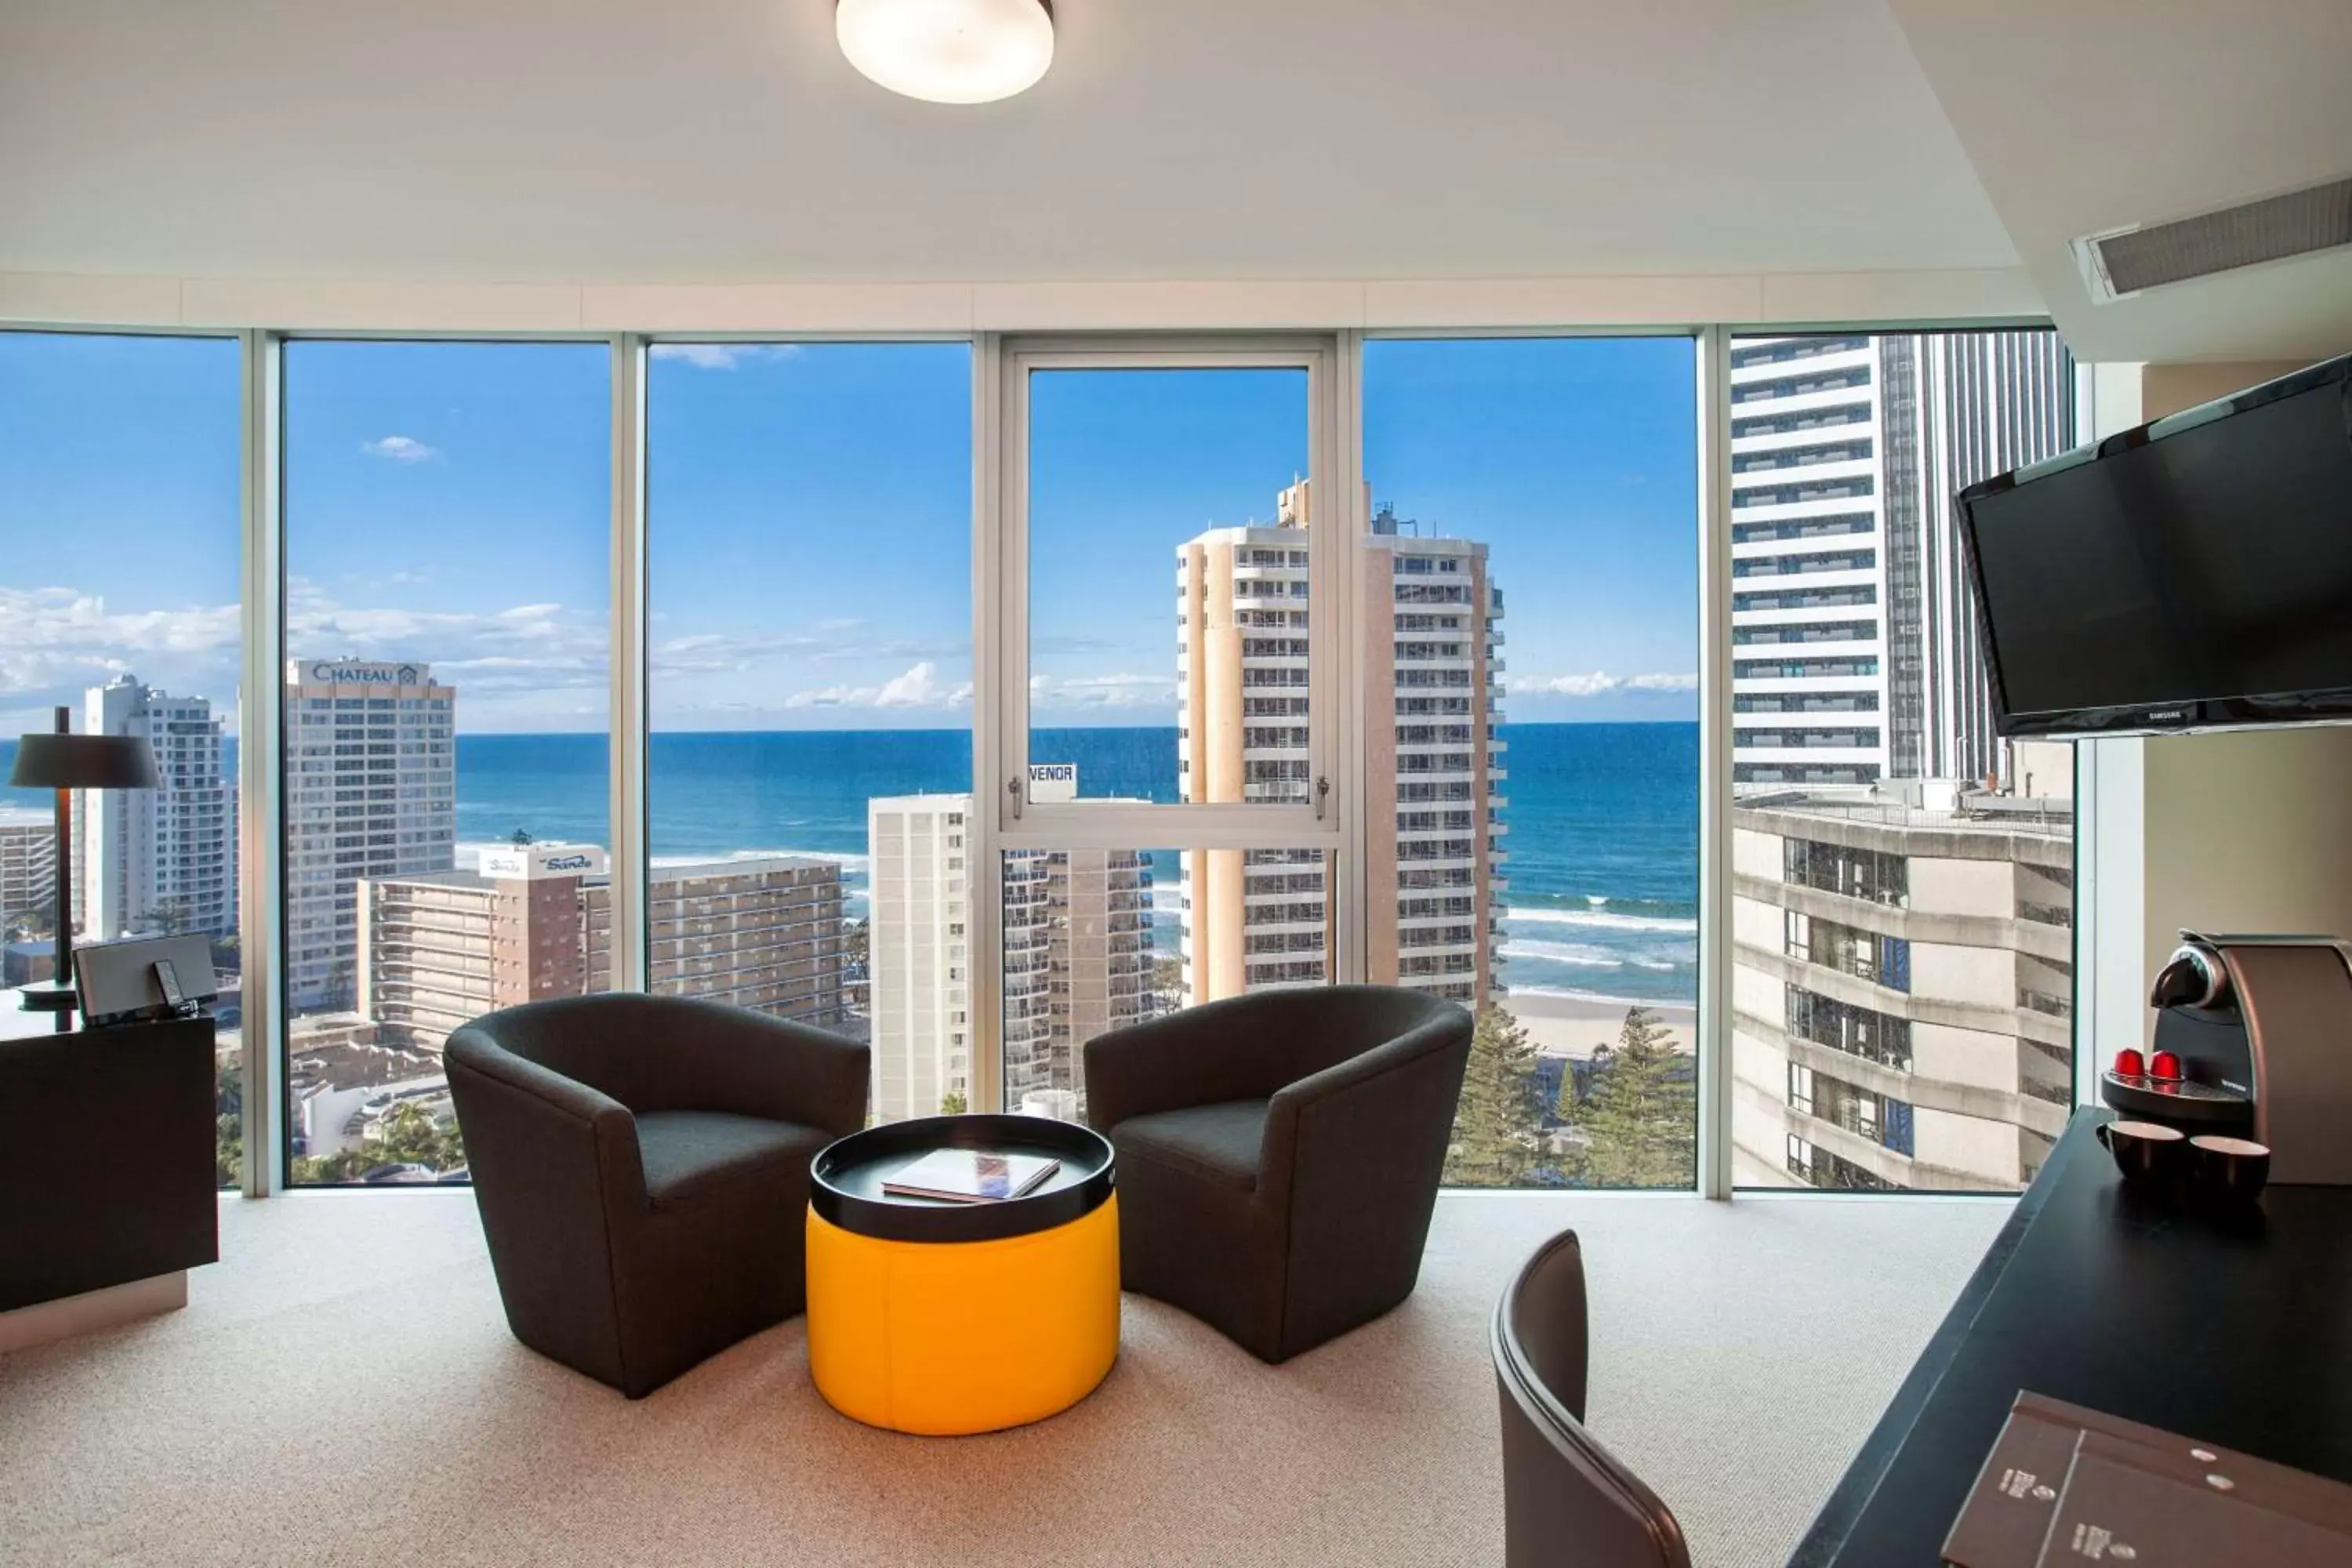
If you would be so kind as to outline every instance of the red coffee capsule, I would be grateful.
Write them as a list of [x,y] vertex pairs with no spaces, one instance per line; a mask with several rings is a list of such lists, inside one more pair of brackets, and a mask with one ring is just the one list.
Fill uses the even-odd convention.
[[2117,1052],[2113,1069],[2119,1076],[2133,1077],[2146,1076],[2147,1068],[2145,1059],[2141,1051],[2137,1048],[2126,1047]]
[[2182,1078],[2181,1065],[2177,1054],[2169,1051],[2157,1051],[2150,1065],[2150,1074],[2159,1080],[2177,1081]]

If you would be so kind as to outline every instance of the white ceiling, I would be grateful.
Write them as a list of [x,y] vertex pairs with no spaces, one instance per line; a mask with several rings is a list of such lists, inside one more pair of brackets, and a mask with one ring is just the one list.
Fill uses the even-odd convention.
[[2352,0],[1893,0],[1893,7],[2027,268],[2075,353],[2091,360],[2316,359],[2352,350],[2352,250],[2338,250],[2181,284],[2103,305],[2093,304],[2068,245],[2073,238],[2134,224],[2162,222],[2352,174]]
[[368,280],[650,283],[1551,279],[1639,274],[1902,273],[2025,267],[2087,358],[2249,357],[2352,347],[2347,258],[2299,262],[2099,309],[2084,298],[2064,240],[2097,227],[2170,216],[2352,169],[2352,99],[2340,85],[2352,48],[2352,0],[1056,0],[1059,58],[1041,87],[1003,105],[948,109],[894,98],[853,74],[831,41],[831,0],[0,0],[0,272]]
[[1002,105],[951,109],[895,98],[853,73],[831,39],[832,0],[5,0],[0,20],[0,268],[32,271],[645,281],[1508,277],[1635,272],[1809,271],[2013,267],[2015,257],[1884,5],[1870,0],[1060,0],[1057,63],[1037,89]]

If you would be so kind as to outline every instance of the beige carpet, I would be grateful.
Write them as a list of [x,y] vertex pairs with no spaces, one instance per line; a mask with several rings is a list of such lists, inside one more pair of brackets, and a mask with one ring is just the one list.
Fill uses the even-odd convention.
[[1703,1565],[1777,1564],[1795,1542],[2006,1214],[2001,1203],[1928,1200],[1749,1200],[1732,1205],[1638,1195],[1455,1195],[1443,1200],[1418,1295],[1390,1318],[1278,1369],[1263,1366],[1180,1312],[1129,1298],[1121,1363],[1094,1397],[1063,1417],[1009,1435],[930,1441],[871,1431],[833,1415],[809,1385],[798,1321],[744,1343],[635,1405],[520,1348],[506,1332],[467,1194],[408,1191],[223,1202],[223,1264],[196,1274],[187,1310],[148,1323],[0,1358],[0,1560],[11,1563],[555,1564],[565,1563],[1021,1564],[1495,1564],[1500,1558],[1500,1489],[1486,1316],[1505,1278],[1544,1236],[1570,1226],[1583,1235],[1595,1306],[1591,1424],[1679,1513]]

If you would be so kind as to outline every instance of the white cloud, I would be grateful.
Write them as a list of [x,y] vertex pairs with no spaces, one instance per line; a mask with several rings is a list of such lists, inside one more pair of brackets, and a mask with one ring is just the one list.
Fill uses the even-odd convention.
[[758,360],[795,358],[801,350],[794,344],[705,343],[655,343],[648,352],[653,358],[677,362],[701,370],[730,371]]
[[929,660],[919,662],[901,675],[883,684],[877,694],[874,705],[886,708],[899,707],[961,706],[969,702],[972,691],[969,682],[950,687],[939,682],[936,666]]
[[712,633],[685,636],[656,644],[652,654],[652,667],[657,674],[713,674],[747,671],[772,659],[812,653],[822,646],[815,638],[795,634],[745,637]]
[[1512,695],[1550,695],[1580,698],[1600,696],[1620,691],[1661,692],[1685,692],[1696,690],[1696,674],[1646,673],[1625,677],[1597,671],[1588,674],[1574,674],[1509,682],[1509,689]]
[[1178,684],[1174,678],[1124,672],[1097,675],[1068,677],[1034,675],[1031,681],[1032,701],[1045,706],[1127,709],[1165,709],[1173,703]]
[[295,578],[289,582],[287,634],[289,650],[301,658],[352,657],[422,660],[433,664],[436,675],[459,686],[461,709],[467,695],[516,694],[601,688],[609,681],[608,626],[603,615],[580,611],[554,603],[530,603],[487,612],[352,607],[340,605],[308,579]]
[[123,612],[110,611],[104,597],[65,587],[25,589],[0,587],[0,624],[6,626],[5,641],[0,641],[0,696],[59,695],[136,669],[136,661],[150,655],[176,658],[233,656],[239,646],[241,619],[236,605]]
[[782,703],[787,709],[832,708],[958,708],[970,704],[972,689],[970,683],[946,684],[940,679],[936,665],[925,660],[877,687],[839,684],[792,692]]
[[405,464],[413,464],[434,459],[440,455],[438,449],[409,437],[401,435],[391,435],[380,438],[362,442],[362,449],[369,454]]

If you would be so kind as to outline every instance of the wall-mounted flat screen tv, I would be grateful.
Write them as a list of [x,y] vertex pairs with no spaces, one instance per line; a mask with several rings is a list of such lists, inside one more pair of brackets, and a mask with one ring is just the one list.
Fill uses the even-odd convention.
[[2352,355],[1970,487],[1958,498],[1970,575],[1983,628],[1998,730],[2005,736],[2062,736],[2352,720]]

